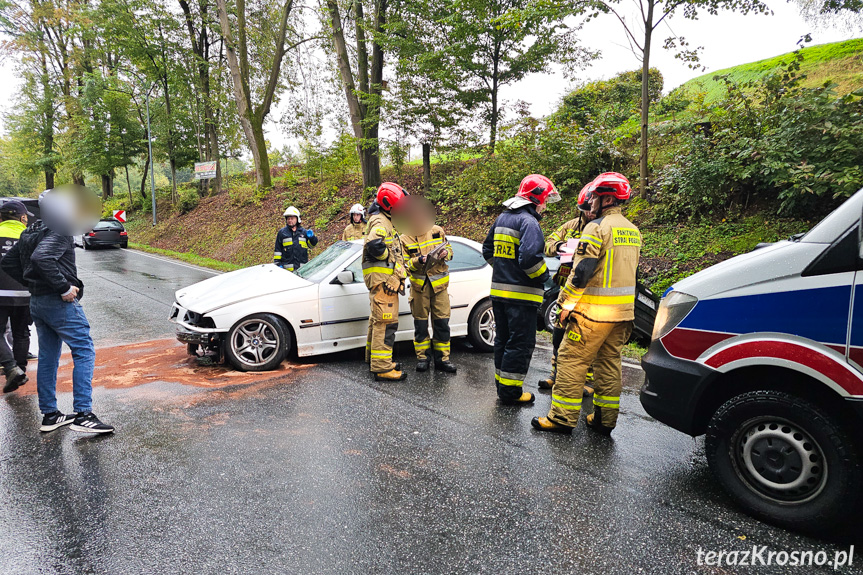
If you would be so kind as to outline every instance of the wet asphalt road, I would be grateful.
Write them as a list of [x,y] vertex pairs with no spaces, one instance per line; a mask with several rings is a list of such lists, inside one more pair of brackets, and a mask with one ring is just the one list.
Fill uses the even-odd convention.
[[[579,428],[572,437],[537,435],[528,420],[548,408],[549,397],[542,393],[535,408],[500,407],[495,402],[492,359],[456,343],[457,376],[412,373],[406,383],[372,384],[358,353],[348,352],[299,363],[289,376],[259,383],[212,390],[154,383],[129,389],[95,388],[97,412],[119,428],[114,437],[89,437],[66,429],[40,436],[35,396],[4,396],[0,409],[0,574],[35,573],[602,573],[786,573],[835,572],[802,567],[710,568],[697,566],[697,551],[741,550],[764,545],[775,551],[847,549],[847,545],[819,541],[761,524],[738,511],[711,478],[703,457],[703,442],[684,436],[648,418],[637,401],[642,372],[627,368],[621,419],[612,441]],[[96,334],[131,304],[138,308],[134,322],[118,339],[161,337],[172,330],[164,319],[175,288],[201,272],[163,262],[142,262],[140,254],[106,251],[79,255],[88,288],[103,281],[104,290],[90,289],[85,305]],[[529,382],[544,376],[549,351],[538,349]],[[400,358],[410,358],[410,346],[398,347]],[[135,282],[132,295],[122,277]]]

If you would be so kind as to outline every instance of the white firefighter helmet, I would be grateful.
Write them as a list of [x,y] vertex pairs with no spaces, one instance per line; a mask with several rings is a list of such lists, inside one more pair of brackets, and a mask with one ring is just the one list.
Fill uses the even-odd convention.
[[296,207],[292,206],[286,209],[283,215],[284,217],[293,216],[297,217],[297,222],[301,224],[301,220],[300,211]]
[[357,203],[352,206],[349,213],[352,214],[359,214],[362,216],[366,215],[365,214],[365,209],[361,204]]

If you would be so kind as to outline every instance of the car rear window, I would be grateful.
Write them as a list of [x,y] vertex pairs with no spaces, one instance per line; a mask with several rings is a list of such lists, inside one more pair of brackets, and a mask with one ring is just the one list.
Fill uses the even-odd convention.
[[114,222],[99,222],[94,226],[94,231],[124,231],[122,224]]

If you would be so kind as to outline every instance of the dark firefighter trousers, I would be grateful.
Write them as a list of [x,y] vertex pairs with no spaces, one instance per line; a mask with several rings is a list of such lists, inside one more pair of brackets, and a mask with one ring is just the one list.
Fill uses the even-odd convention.
[[538,306],[532,305],[520,305],[493,299],[492,306],[495,318],[496,331],[494,345],[495,381],[499,399],[504,402],[514,402],[523,394],[522,386],[527,373],[535,346]]

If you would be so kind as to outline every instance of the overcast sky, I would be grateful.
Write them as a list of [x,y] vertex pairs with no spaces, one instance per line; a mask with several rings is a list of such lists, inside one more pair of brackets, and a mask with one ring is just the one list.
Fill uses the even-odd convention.
[[[813,44],[827,43],[851,38],[860,35],[844,30],[817,30],[802,19],[796,6],[783,1],[766,0],[774,12],[772,16],[755,15],[745,16],[732,13],[721,13],[717,16],[704,15],[700,20],[690,21],[680,17],[668,21],[675,33],[686,38],[692,46],[703,46],[701,62],[709,72],[786,53],[794,50],[799,39],[806,33],[812,33]],[[604,15],[585,26],[580,35],[584,45],[601,51],[602,56],[577,78],[582,81],[608,78],[619,72],[640,68],[640,62],[628,48],[622,26],[612,15]],[[506,101],[522,100],[528,103],[533,116],[547,115],[573,84],[552,68],[548,73],[534,75],[514,85],[503,89],[502,98]],[[693,71],[662,48],[663,41],[669,34],[669,29],[663,25],[656,33],[651,64],[663,73],[666,92],[695,76],[702,75],[704,71]],[[14,62],[8,59],[0,63],[0,108],[7,110],[20,82],[14,72]],[[277,123],[281,111],[274,108],[266,137],[274,144],[281,147],[287,140]]]

